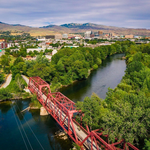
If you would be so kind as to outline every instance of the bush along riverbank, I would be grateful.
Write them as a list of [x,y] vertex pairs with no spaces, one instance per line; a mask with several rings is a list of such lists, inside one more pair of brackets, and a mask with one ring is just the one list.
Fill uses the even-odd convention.
[[103,133],[109,135],[109,141],[114,142],[116,137],[121,140],[121,139],[125,139],[126,142],[130,142],[136,146],[140,149],[150,149],[149,143],[150,143],[150,112],[150,44],[143,44],[139,46],[131,45],[126,52],[127,66],[125,75],[122,80],[120,84],[114,89],[109,89],[105,100],[100,99],[97,95],[94,94],[90,97],[86,97],[83,102],[76,102],[77,109],[81,110],[84,114],[83,120],[82,124],[84,125],[88,124],[91,130],[99,128],[103,128],[104,129]]
[[36,95],[32,95],[31,101],[29,105],[30,108],[33,109],[40,109],[41,105],[42,106],[37,99],[37,96]]

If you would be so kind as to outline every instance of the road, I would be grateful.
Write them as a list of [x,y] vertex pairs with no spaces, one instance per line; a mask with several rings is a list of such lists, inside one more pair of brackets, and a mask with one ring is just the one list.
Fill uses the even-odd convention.
[[10,83],[12,79],[12,74],[9,74],[5,82],[0,88],[6,88]]

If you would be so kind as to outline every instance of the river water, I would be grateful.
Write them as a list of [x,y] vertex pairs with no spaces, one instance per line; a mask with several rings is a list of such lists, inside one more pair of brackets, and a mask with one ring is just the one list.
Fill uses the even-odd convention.
[[[39,150],[69,150],[71,147],[71,140],[64,140],[55,136],[56,133],[60,130],[60,126],[56,122],[51,116],[40,116],[39,110],[35,110],[27,111],[21,113],[22,110],[29,106],[30,100],[17,100],[12,102],[6,102],[0,103],[0,150]],[[121,60],[121,57],[125,55],[122,54],[116,54],[107,58],[98,69],[93,71],[87,80],[77,82],[67,87],[62,88],[60,91],[75,102],[78,101],[82,101],[86,96],[90,96],[93,92],[100,96],[101,98],[105,98],[108,87],[115,88],[120,82],[126,68],[125,60]]]

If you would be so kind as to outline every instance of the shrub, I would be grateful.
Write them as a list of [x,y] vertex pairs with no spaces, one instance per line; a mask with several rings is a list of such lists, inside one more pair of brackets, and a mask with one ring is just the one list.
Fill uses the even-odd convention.
[[98,68],[98,65],[96,64],[94,64],[93,67],[94,70]]
[[0,90],[0,100],[6,100],[12,98],[12,94],[5,89],[3,88],[1,89]]

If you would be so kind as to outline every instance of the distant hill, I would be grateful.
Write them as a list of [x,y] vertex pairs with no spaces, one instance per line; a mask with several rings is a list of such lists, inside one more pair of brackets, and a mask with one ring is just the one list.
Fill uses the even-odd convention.
[[[101,25],[90,23],[86,23],[82,24],[78,23],[70,23],[68,24],[63,24],[59,26],[64,27],[60,29],[64,31],[67,29],[69,29],[70,33],[75,33],[84,32],[88,30],[96,31],[101,30],[104,32],[109,33],[109,32],[121,35],[131,34],[136,35],[150,36],[150,29],[141,29],[127,28],[119,27],[109,26]],[[47,26],[49,29],[56,28],[56,26],[50,27],[51,26]],[[66,32],[68,33],[67,30]]]
[[33,36],[40,36],[56,34],[61,33],[80,33],[84,32],[88,30],[91,30],[95,32],[99,30],[101,30],[104,32],[109,33],[109,32],[121,35],[121,34],[123,35],[130,34],[137,35],[150,36],[150,29],[141,29],[125,28],[109,26],[101,25],[90,23],[85,23],[83,24],[77,23],[63,24],[59,26],[57,25],[51,25],[40,27],[31,27],[19,24],[9,24],[1,22],[0,23],[0,31],[11,31],[13,35],[14,34],[20,32],[20,33],[25,32],[29,33]]
[[95,24],[91,23],[78,24],[76,23],[72,23],[68,24],[64,24],[60,26],[70,28],[86,29],[92,29],[96,30],[94,29],[98,30],[102,30],[115,29],[113,28],[118,29],[120,28],[108,26]]
[[18,35],[19,33],[22,34],[22,32],[30,33],[32,37],[33,36],[38,36],[51,35],[59,33],[56,29],[55,31],[53,30],[45,29],[43,28],[31,27],[23,25],[17,24],[13,24],[13,25],[1,22],[0,23],[0,31],[11,31],[12,33],[12,35]]
[[49,26],[38,27],[41,28],[47,28],[56,27],[58,25],[47,25]]
[[26,25],[16,24],[12,24],[12,26],[24,26]]

